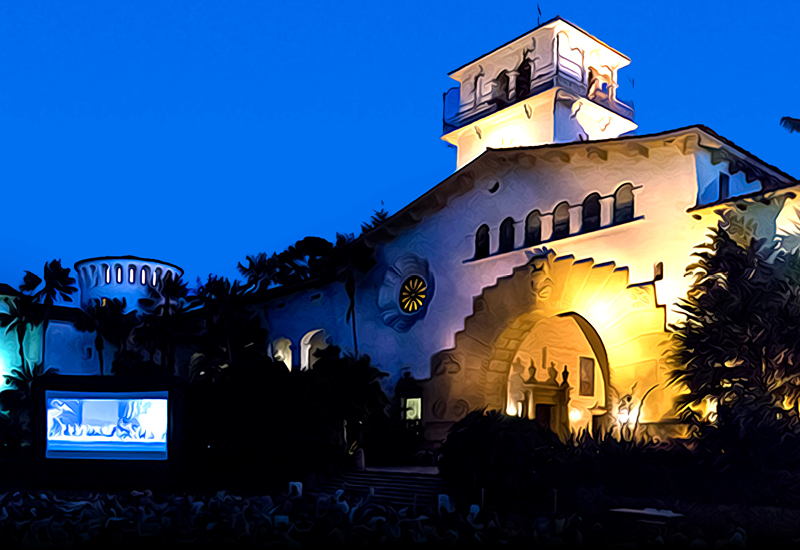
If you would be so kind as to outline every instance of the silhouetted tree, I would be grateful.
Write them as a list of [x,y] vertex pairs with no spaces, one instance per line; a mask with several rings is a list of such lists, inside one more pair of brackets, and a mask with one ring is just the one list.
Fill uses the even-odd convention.
[[174,351],[176,345],[187,342],[190,338],[191,331],[189,327],[192,323],[193,317],[189,315],[192,303],[187,285],[182,279],[173,277],[168,271],[158,282],[155,287],[148,287],[148,298],[139,299],[139,305],[142,310],[141,323],[135,331],[134,338],[150,355],[151,360],[155,361],[156,352],[160,352],[161,358],[158,363],[165,372],[171,375],[174,371]]
[[[779,421],[785,429],[796,422],[796,406],[800,392],[800,304],[800,285],[792,273],[797,272],[797,253],[776,254],[761,241],[751,239],[747,246],[741,246],[729,234],[721,221],[709,234],[710,241],[698,246],[693,254],[697,260],[686,268],[693,281],[686,299],[679,302],[678,310],[684,317],[671,327],[674,331],[674,344],[669,356],[672,365],[671,380],[684,386],[688,392],[677,397],[677,405],[684,418],[694,423],[702,432],[736,426],[740,439],[745,430],[760,430]],[[717,407],[717,422],[701,419],[698,409]]]
[[361,224],[362,235],[374,230],[389,218],[388,212],[382,207],[380,211],[374,211],[374,212],[369,221]]
[[26,362],[24,347],[25,336],[29,327],[39,324],[42,320],[42,311],[36,304],[35,290],[41,283],[41,278],[29,271],[25,271],[23,282],[19,287],[19,293],[8,302],[8,312],[0,312],[0,327],[5,328],[5,333],[16,331],[20,361],[20,368],[25,368]]
[[781,126],[787,129],[791,133],[800,132],[800,119],[789,117],[783,117],[781,120]]
[[196,352],[192,368],[192,377],[198,376],[201,371],[206,376],[217,374],[230,367],[237,369],[260,366],[266,357],[267,330],[262,327],[258,314],[247,309],[248,298],[247,291],[250,286],[243,287],[235,279],[232,284],[227,278],[209,276],[208,281],[197,288],[195,300],[202,309],[202,326],[195,344]]
[[255,294],[259,294],[274,284],[275,274],[275,263],[263,252],[246,258],[248,264],[245,268],[240,261],[237,265],[237,269],[241,275],[246,276],[247,291]]
[[94,343],[99,363],[101,375],[105,375],[104,356],[105,342],[109,342],[119,350],[123,347],[123,338],[128,338],[125,334],[125,327],[131,324],[129,314],[125,312],[127,305],[125,299],[105,299],[92,301],[76,319],[74,325],[81,332],[94,332]]
[[29,446],[32,441],[32,428],[31,424],[33,411],[32,381],[46,373],[43,363],[32,364],[25,360],[20,368],[15,368],[5,376],[5,386],[0,393],[0,409],[3,413],[0,417],[3,431],[2,436],[4,444],[14,449]]
[[352,329],[354,353],[358,357],[357,319],[356,314],[356,274],[366,272],[375,265],[375,261],[372,249],[361,239],[354,239],[353,235],[341,234],[337,233],[337,241],[330,261],[329,268],[333,278],[343,284],[348,297],[349,303],[346,320]]
[[42,313],[42,333],[41,356],[43,363],[46,359],[46,335],[55,301],[58,298],[67,302],[72,302],[72,295],[78,290],[75,286],[75,279],[70,276],[70,268],[63,268],[61,265],[61,260],[54,260],[44,265],[44,275],[43,286],[34,296],[35,300],[44,306]]

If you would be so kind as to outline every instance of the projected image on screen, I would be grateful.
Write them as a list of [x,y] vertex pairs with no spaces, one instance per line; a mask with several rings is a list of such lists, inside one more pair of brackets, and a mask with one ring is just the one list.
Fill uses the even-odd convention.
[[47,391],[45,396],[47,417],[46,458],[62,458],[167,460],[168,402],[168,392],[147,392],[102,394],[93,392]]

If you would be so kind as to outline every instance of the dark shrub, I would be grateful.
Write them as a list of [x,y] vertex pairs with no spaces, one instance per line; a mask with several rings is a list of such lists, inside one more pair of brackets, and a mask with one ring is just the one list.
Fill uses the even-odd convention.
[[509,416],[497,411],[486,412],[482,410],[472,412],[453,426],[441,449],[440,470],[444,482],[450,491],[463,503],[476,503],[483,488],[485,501],[496,504],[506,504],[535,501],[548,495],[562,474],[567,456],[567,448],[553,432],[532,420]]
[[267,359],[256,365],[241,365],[224,370],[220,378],[195,381],[188,392],[187,407],[190,429],[190,445],[198,454],[190,458],[197,462],[194,469],[199,477],[206,477],[203,467],[227,479],[249,484],[290,479],[297,480],[316,473],[329,473],[342,466],[347,458],[347,448],[355,441],[361,442],[362,432],[385,419],[388,400],[381,387],[380,380],[385,375],[371,365],[369,357],[363,356],[358,359],[342,354],[338,347],[331,346],[317,353],[318,358],[311,370],[289,372],[283,363]]

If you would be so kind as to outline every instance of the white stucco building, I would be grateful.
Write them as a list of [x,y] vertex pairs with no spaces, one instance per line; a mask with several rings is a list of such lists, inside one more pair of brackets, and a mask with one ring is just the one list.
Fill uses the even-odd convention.
[[[672,306],[686,291],[689,281],[683,276],[694,246],[702,242],[724,207],[757,220],[760,234],[773,237],[794,201],[797,181],[701,125],[636,136],[633,109],[616,96],[618,73],[631,60],[565,20],[557,18],[450,73],[460,85],[444,95],[444,139],[458,148],[456,172],[362,238],[374,248],[377,265],[357,279],[355,304],[358,347],[390,375],[386,386],[390,391],[406,371],[423,384],[421,415],[429,439],[440,439],[451,424],[475,408],[487,407],[542,420],[558,432],[607,429],[622,421],[638,422],[656,432],[675,418],[672,403],[676,388],[667,386],[664,352],[669,323],[676,319]],[[317,281],[299,287],[275,289],[263,306],[276,357],[302,368],[309,366],[309,354],[325,340],[352,349],[352,327],[344,320],[350,303],[342,283]]]
[[[678,389],[668,386],[664,356],[669,324],[677,319],[672,307],[686,292],[689,282],[683,275],[694,246],[704,241],[707,228],[716,224],[720,211],[756,221],[755,233],[768,239],[790,226],[799,185],[793,178],[701,125],[636,136],[633,109],[617,97],[618,72],[630,62],[629,58],[559,17],[450,73],[458,86],[445,94],[443,139],[458,149],[455,172],[361,238],[374,251],[375,267],[356,275],[353,304],[343,282],[326,278],[269,290],[265,301],[254,306],[265,315],[273,356],[291,368],[313,368],[314,350],[331,343],[353,352],[355,331],[359,350],[390,376],[384,382],[389,393],[406,373],[421,383],[421,394],[401,397],[412,420],[421,420],[429,440],[441,440],[449,426],[471,410],[486,407],[541,420],[560,434],[583,429],[595,431],[634,422],[660,434],[674,421],[673,399]],[[179,268],[163,262],[120,256],[76,263],[82,303],[109,296],[137,299],[165,273],[182,274]],[[65,307],[48,331],[45,364],[68,373],[97,374],[91,335],[73,330]],[[17,359],[13,334],[0,340],[1,369],[8,373]],[[39,335],[34,328],[29,334],[31,359],[36,363]],[[347,318],[351,306],[355,313],[355,329]]]

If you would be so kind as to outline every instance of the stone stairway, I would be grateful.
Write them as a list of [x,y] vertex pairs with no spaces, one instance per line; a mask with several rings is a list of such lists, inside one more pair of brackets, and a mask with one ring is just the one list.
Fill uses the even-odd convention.
[[364,470],[353,470],[344,472],[338,477],[328,479],[321,484],[320,490],[333,494],[338,490],[344,490],[343,497],[354,502],[364,498],[373,491],[369,501],[400,508],[404,507],[429,508],[436,509],[441,488],[441,483],[437,468],[413,467],[406,468],[399,467],[395,468],[368,468]]

